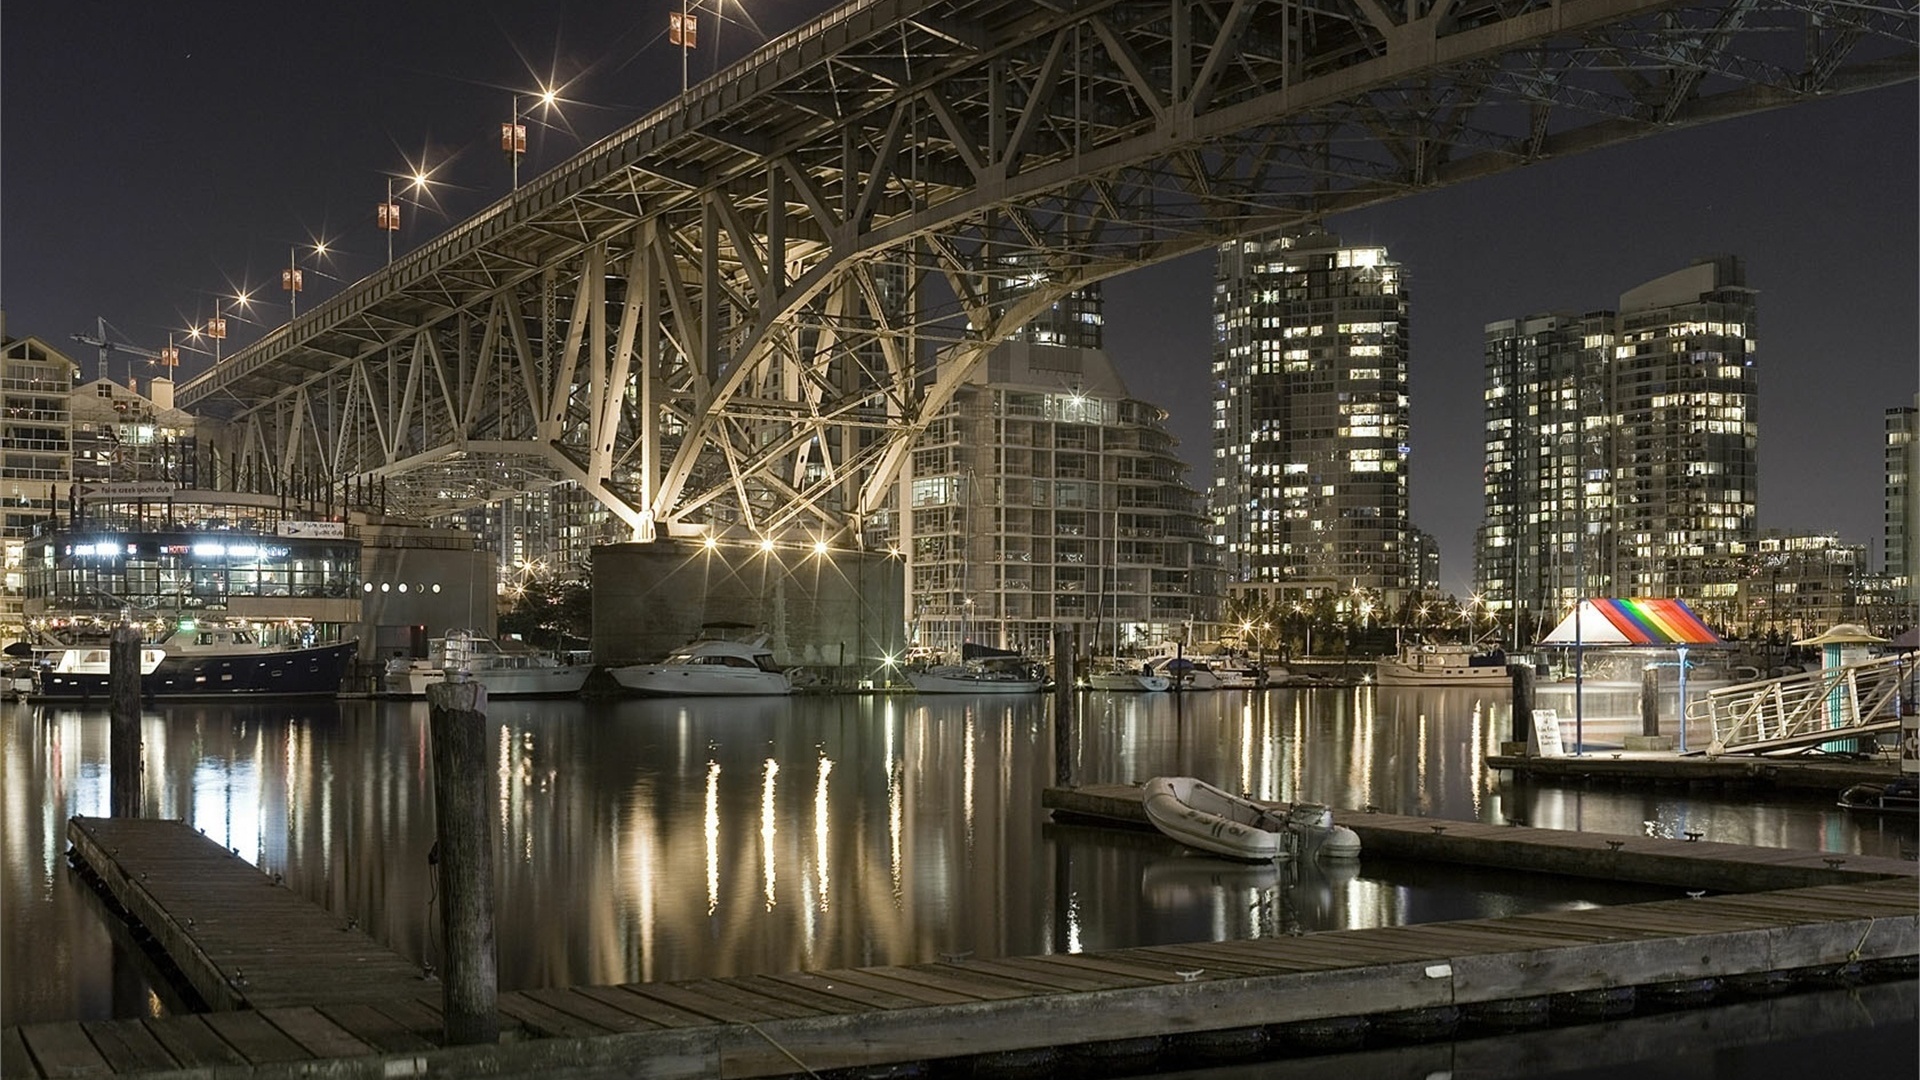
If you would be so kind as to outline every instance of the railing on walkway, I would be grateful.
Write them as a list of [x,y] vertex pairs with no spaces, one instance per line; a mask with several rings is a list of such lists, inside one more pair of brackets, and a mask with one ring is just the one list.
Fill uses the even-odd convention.
[[1913,707],[1916,665],[1912,652],[1864,662],[1719,688],[1689,705],[1689,722],[1710,722],[1713,737],[1707,755],[1807,748],[1830,738],[1837,740],[1898,718],[1901,709]]

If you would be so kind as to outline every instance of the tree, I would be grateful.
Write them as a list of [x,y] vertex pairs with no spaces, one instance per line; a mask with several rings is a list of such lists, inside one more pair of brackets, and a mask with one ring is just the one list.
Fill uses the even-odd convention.
[[557,650],[566,650],[571,644],[590,640],[592,624],[592,597],[590,582],[581,578],[562,579],[549,577],[536,577],[528,580],[514,596],[511,605],[498,619],[501,636],[516,634],[530,644]]

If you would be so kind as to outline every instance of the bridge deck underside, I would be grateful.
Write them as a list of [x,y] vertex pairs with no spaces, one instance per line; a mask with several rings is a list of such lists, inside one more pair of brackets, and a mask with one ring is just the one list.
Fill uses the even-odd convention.
[[906,451],[994,343],[1075,287],[1244,236],[1650,134],[1914,78],[1916,18],[1911,0],[1649,2],[1645,0],[1120,0],[1059,6],[1022,0],[869,0],[835,11],[609,138],[181,388],[181,405],[232,423],[232,465],[348,485],[380,477],[400,510],[427,518],[566,483],[578,484],[642,537],[663,526],[858,539],[861,523],[886,507]]

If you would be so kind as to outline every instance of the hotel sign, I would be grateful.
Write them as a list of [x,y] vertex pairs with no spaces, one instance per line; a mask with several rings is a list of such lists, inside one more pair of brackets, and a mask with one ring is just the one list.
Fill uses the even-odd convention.
[[283,520],[278,523],[278,535],[282,537],[332,539],[344,539],[346,535],[346,524],[341,522],[294,520]]

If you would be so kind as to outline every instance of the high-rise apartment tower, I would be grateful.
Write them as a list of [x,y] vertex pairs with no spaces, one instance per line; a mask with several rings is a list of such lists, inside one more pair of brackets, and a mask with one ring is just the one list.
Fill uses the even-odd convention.
[[1259,592],[1274,601],[1368,590],[1390,605],[1400,604],[1418,580],[1408,543],[1408,307],[1403,272],[1384,247],[1348,245],[1320,230],[1241,239],[1219,247],[1214,296],[1212,515],[1228,593]]

